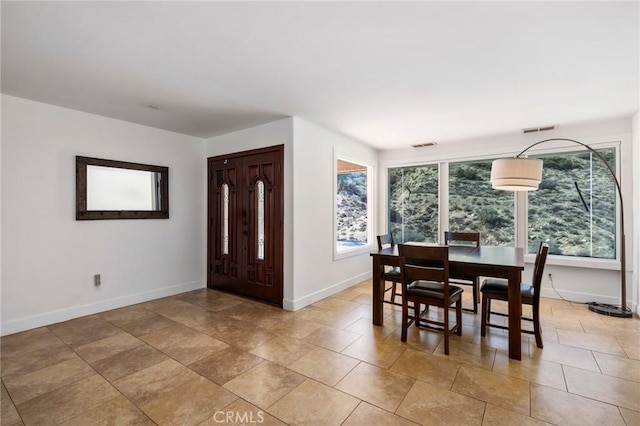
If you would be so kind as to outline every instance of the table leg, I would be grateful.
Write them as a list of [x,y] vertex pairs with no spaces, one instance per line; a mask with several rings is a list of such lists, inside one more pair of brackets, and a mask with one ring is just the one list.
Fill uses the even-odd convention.
[[379,256],[372,256],[373,260],[373,274],[372,278],[373,288],[373,325],[383,326],[383,309],[384,287],[384,280],[381,279],[382,271],[382,267]]
[[521,297],[521,290],[520,286],[521,280],[521,270],[510,272],[508,280],[508,301],[509,323],[508,327],[509,351],[509,357],[517,360],[521,360],[521,318],[522,314]]

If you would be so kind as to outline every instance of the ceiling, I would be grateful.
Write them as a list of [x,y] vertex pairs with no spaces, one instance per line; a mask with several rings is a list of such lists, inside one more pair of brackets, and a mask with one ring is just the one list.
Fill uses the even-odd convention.
[[472,138],[519,132],[524,127],[572,124],[630,116],[639,109],[640,17],[639,2],[254,2],[1,2],[2,93],[200,137],[210,137],[294,115],[381,149],[392,149],[432,141],[445,144]]

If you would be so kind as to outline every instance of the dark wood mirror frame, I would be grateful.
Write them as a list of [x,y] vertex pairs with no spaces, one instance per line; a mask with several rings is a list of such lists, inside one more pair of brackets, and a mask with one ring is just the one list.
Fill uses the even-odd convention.
[[[169,219],[169,188],[168,167],[150,165],[128,162],[76,156],[76,220],[101,220],[124,219]],[[153,172],[159,174],[159,185],[157,195],[160,204],[158,210],[87,210],[87,166],[98,166],[134,170]]]

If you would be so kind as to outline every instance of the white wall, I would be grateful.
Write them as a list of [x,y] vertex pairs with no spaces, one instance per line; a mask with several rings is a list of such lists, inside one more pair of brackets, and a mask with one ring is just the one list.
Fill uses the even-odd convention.
[[[351,286],[371,276],[371,259],[368,252],[334,261],[334,206],[335,202],[334,173],[334,153],[343,158],[377,166],[377,151],[356,141],[300,119],[294,117],[294,197],[295,201],[294,220],[294,289],[293,298],[284,301],[289,309],[298,309]],[[377,193],[376,187],[372,193]]]
[[[454,148],[444,144],[429,148],[409,148],[404,150],[384,151],[380,153],[380,189],[381,199],[379,203],[379,229],[382,233],[386,228],[386,197],[386,176],[388,167],[444,161],[466,160],[512,156],[536,141],[556,137],[571,138],[590,145],[608,142],[621,141],[621,181],[625,203],[625,223],[627,242],[627,283],[633,283],[634,246],[638,236],[633,232],[632,213],[638,205],[638,199],[634,200],[633,183],[639,180],[633,178],[632,163],[632,118],[627,118],[593,123],[577,126],[564,126],[555,130],[534,134],[518,134],[471,140],[456,143]],[[542,295],[548,297],[558,297],[547,277],[547,273],[552,273],[555,287],[565,299],[582,302],[594,301],[620,305],[620,267],[612,262],[605,262],[602,268],[594,269],[581,266],[566,266],[566,262],[550,256],[545,267],[545,276]],[[628,305],[632,300],[637,301],[631,294],[637,294],[637,279],[633,290],[633,285],[627,285]],[[524,276],[527,280],[531,275],[531,265],[528,265]],[[555,147],[553,143],[540,145],[540,149]],[[564,146],[579,148],[576,144],[564,143]]]
[[[2,271],[1,308],[2,334],[7,334],[80,316],[202,287],[205,275],[205,205],[206,164],[204,140],[14,97],[2,95]],[[168,166],[170,178],[170,220],[123,220],[75,221],[75,155]],[[93,274],[102,275],[101,291],[93,289]]]
[[284,245],[283,296],[285,300],[291,298],[293,293],[293,205],[294,201],[293,188],[293,118],[288,118],[227,134],[206,140],[206,158],[210,157],[278,145],[284,145]]
[[640,110],[634,114],[632,121],[632,128],[633,134],[632,138],[633,152],[632,158],[633,166],[633,201],[631,205],[634,234],[633,243],[633,252],[635,256],[629,258],[629,262],[633,261],[633,279],[631,282],[632,295],[629,301],[635,304],[636,308],[636,313],[640,316],[640,238],[639,234],[640,226]]

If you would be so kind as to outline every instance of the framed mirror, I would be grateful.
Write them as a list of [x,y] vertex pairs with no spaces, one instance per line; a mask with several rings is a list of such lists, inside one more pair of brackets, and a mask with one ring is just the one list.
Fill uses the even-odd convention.
[[76,156],[76,220],[131,219],[169,219],[169,200],[168,167],[150,165],[94,158]]

